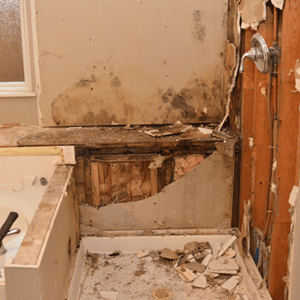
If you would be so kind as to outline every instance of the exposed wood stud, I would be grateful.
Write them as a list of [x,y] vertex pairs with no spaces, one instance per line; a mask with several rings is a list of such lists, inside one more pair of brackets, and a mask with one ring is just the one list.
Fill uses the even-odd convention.
[[93,200],[92,191],[92,187],[91,168],[91,162],[90,157],[84,157],[84,166],[85,184],[85,199],[87,204],[91,204],[92,206]]
[[77,156],[76,159],[76,164],[74,168],[74,172],[75,182],[78,184],[84,184],[84,158],[81,156]]
[[157,193],[158,191],[158,187],[157,182],[158,178],[157,169],[151,169],[150,172],[150,177],[151,191],[151,195],[153,195]]
[[86,203],[85,198],[85,187],[84,183],[78,183],[80,184],[76,184],[76,188],[77,200],[79,205],[84,204]]
[[109,164],[107,163],[98,163],[99,173],[100,189],[101,205],[105,205],[110,203],[110,187],[109,168]]
[[100,197],[99,182],[99,178],[98,163],[94,162],[92,162],[91,165],[91,169],[92,187],[92,191],[93,205],[96,206],[100,206]]

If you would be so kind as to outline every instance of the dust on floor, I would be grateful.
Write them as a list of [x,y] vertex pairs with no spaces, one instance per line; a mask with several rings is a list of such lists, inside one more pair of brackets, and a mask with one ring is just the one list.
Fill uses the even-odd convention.
[[[203,273],[207,280],[208,287],[204,288],[193,287],[193,282],[184,282],[177,271],[174,267],[174,261],[159,257],[158,251],[151,251],[148,256],[139,258],[134,253],[130,254],[116,251],[110,254],[94,254],[87,252],[84,270],[82,274],[80,295],[78,300],[104,299],[112,299],[123,300],[134,299],[145,300],[153,299],[196,300],[205,299],[210,300],[214,299],[245,300],[249,299],[244,287],[242,275],[238,273],[239,283],[233,290],[229,291],[221,286],[233,275],[219,274],[216,278],[205,272]],[[164,292],[158,293],[161,297],[153,298],[153,292],[158,289],[165,289],[172,293]],[[201,276],[198,272],[193,272],[197,276]],[[102,292],[113,292],[111,295]]]

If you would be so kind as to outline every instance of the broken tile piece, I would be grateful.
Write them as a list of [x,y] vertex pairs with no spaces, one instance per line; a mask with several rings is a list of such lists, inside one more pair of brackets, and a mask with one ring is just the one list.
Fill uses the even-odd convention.
[[222,246],[221,242],[217,241],[219,242],[214,243],[213,248],[213,254],[212,259],[215,259],[217,256],[219,252],[222,248]]
[[176,268],[176,269],[178,272],[180,277],[186,282],[191,282],[196,279],[196,275],[190,270],[183,265]]
[[203,275],[207,276],[212,279],[214,279],[220,276],[219,275],[218,273],[211,273],[207,272],[207,270],[205,270],[205,273],[204,271]]
[[179,258],[179,255],[174,251],[167,248],[165,248],[163,249],[158,251],[159,255],[159,257],[167,259],[175,260]]
[[203,273],[205,270],[206,268],[207,267],[202,264],[197,262],[191,262],[187,264],[186,263],[186,267],[191,270],[194,271],[198,272],[199,273]]
[[194,257],[196,261],[203,260],[207,255],[207,254],[203,252],[204,253],[199,253],[194,255]]
[[223,255],[226,250],[230,247],[237,238],[237,237],[233,235],[234,236],[232,236],[223,244],[222,248],[223,249],[219,251],[218,255],[219,257]]
[[212,134],[213,130],[211,129],[198,127],[199,131],[204,134],[208,134],[208,135]]
[[211,270],[215,270],[217,269],[222,270],[235,270],[235,271],[239,270],[239,267],[234,259],[230,258],[226,258],[220,257],[222,258],[219,258],[210,262],[208,266],[208,268]]
[[137,258],[141,258],[149,256],[149,252],[145,251],[146,250],[141,250],[143,251],[140,251],[136,253],[135,254]]
[[200,274],[199,277],[194,280],[193,285],[195,287],[202,288],[204,289],[210,285],[207,282],[206,277],[202,274]]
[[188,254],[187,260],[191,261],[194,260],[194,257],[191,253],[189,256]]
[[231,275],[235,275],[239,272],[236,270],[232,270],[220,269],[216,269],[212,270],[208,269],[206,270],[207,274],[216,274],[214,273],[223,274]]
[[228,248],[223,255],[223,257],[228,258],[234,258],[236,254],[236,251],[231,248]]
[[203,259],[202,264],[205,266],[207,266],[211,260],[212,258],[212,254],[209,254]]
[[223,284],[222,287],[223,288],[227,289],[228,291],[232,291],[239,282],[239,280],[238,276],[233,276]]
[[113,300],[117,300],[118,296],[119,293],[117,292],[105,292],[101,291],[100,294],[101,297],[105,299]]
[[149,256],[145,258],[145,261],[150,262],[153,260],[152,257]]
[[197,246],[197,243],[195,242],[188,242],[190,243],[186,243],[184,246],[184,249],[187,250],[194,251]]

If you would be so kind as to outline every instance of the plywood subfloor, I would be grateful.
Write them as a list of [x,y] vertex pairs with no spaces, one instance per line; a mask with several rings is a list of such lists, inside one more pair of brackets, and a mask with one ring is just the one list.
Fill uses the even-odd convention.
[[121,254],[113,258],[107,254],[100,254],[97,262],[94,264],[87,260],[83,270],[81,282],[82,286],[82,291],[79,300],[104,299],[100,297],[100,292],[119,292],[117,300],[124,300],[133,299],[146,300],[153,299],[150,294],[157,289],[167,289],[173,293],[172,300],[178,300],[187,299],[191,300],[206,299],[236,299],[249,299],[244,288],[242,277],[241,281],[231,293],[220,286],[232,276],[230,275],[221,275],[217,278],[211,281],[211,285],[205,289],[193,287],[193,282],[186,283],[179,277],[178,273],[173,267],[171,261],[165,260],[160,258],[153,252],[147,257],[141,259],[137,258],[135,254]]

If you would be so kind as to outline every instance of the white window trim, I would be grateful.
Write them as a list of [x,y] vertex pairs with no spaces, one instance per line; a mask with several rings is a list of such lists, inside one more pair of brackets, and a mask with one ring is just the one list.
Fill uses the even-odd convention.
[[20,20],[21,30],[22,48],[23,60],[24,78],[24,82],[0,82],[0,97],[34,97],[36,94],[33,89],[32,78],[32,69],[30,55],[29,37],[28,26],[28,17],[26,5],[26,0],[20,0]]

